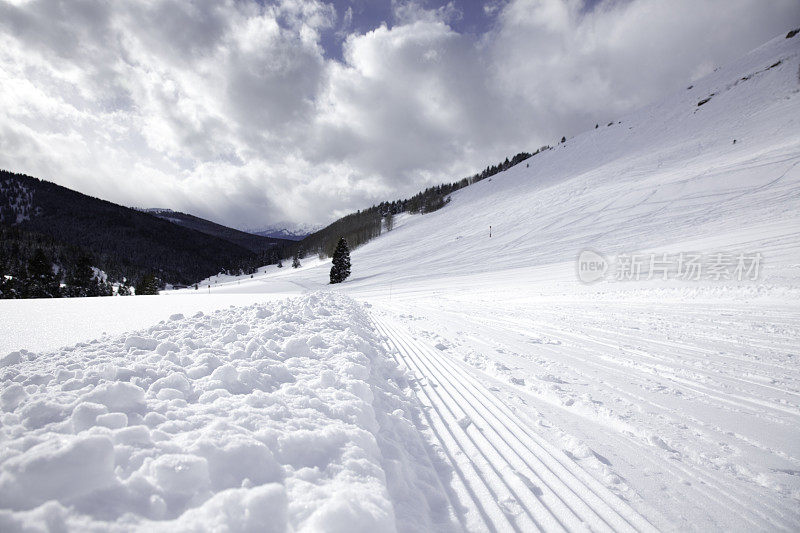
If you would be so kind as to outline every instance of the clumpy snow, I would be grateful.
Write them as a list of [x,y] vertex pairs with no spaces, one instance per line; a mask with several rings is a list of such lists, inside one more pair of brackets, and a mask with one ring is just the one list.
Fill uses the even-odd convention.
[[301,298],[173,319],[135,334],[39,354],[14,352],[2,359],[2,415],[0,469],[0,530],[45,529],[112,529],[279,531],[287,530],[392,531],[397,512],[425,528],[437,523],[446,527],[450,519],[445,498],[411,418],[417,407],[400,387],[406,378],[381,345],[365,313],[351,299],[331,294],[312,294]]

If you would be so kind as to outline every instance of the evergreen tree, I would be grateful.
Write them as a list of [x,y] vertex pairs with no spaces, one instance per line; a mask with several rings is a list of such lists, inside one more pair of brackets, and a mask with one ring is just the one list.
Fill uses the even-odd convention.
[[349,277],[351,268],[349,248],[346,240],[342,237],[339,241],[333,254],[332,261],[332,266],[330,272],[330,283],[333,284],[342,282]]
[[86,297],[109,296],[113,295],[113,286],[107,280],[103,280],[100,275],[92,265],[92,260],[88,255],[84,254],[79,257],[77,262],[68,269],[65,282],[66,286],[65,290],[65,294],[70,297]]
[[41,248],[36,248],[29,262],[27,276],[23,289],[24,297],[29,298],[51,298],[60,296],[60,291],[59,280],[53,271],[53,265]]
[[96,285],[94,278],[94,272],[91,265],[91,259],[86,255],[82,255],[75,264],[68,270],[66,278],[66,294],[70,297],[81,297],[92,296],[94,291],[92,286]]
[[[117,295],[122,296],[128,296],[132,294],[131,289],[128,283],[126,278],[123,278],[123,280],[121,284],[120,284],[118,288]],[[196,284],[194,288],[197,288]]]
[[0,298],[5,299],[19,298],[21,296],[15,286],[13,262],[7,258],[1,247],[0,250]]
[[113,286],[107,281],[105,281],[98,276],[94,276],[91,285],[90,284],[89,296],[113,296]]
[[281,268],[283,267],[282,260],[280,259],[278,259],[277,264],[277,268]]
[[393,213],[392,211],[389,211],[385,218],[385,223],[386,231],[392,231],[393,227],[394,218]]
[[146,274],[140,281],[136,286],[136,295],[157,295],[159,292],[159,286],[157,278],[152,274]]
[[296,254],[293,258],[292,265],[293,268],[298,268],[302,265],[301,264],[297,255]]
[[13,278],[9,275],[5,274],[0,274],[0,298],[5,299],[10,299],[19,297],[16,290],[15,290]]

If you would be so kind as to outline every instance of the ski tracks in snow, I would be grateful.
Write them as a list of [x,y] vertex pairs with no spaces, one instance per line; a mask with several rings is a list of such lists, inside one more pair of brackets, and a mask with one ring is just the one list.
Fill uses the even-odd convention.
[[401,327],[372,315],[377,329],[387,340],[388,348],[400,365],[409,369],[416,378],[415,391],[422,405],[427,427],[422,429],[438,443],[452,466],[454,472],[442,473],[442,484],[449,488],[453,506],[464,528],[470,530],[511,531],[656,531],[650,523],[563,453],[535,433],[489,390],[439,350],[413,337]]

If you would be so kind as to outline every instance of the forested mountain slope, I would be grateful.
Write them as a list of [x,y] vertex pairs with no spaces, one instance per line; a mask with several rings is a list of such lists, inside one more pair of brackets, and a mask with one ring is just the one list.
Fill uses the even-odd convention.
[[167,283],[190,283],[224,269],[249,269],[259,261],[259,257],[247,248],[224,239],[172,223],[147,213],[88,196],[44,180],[0,170],[0,230],[3,236],[1,253],[4,257],[5,268],[10,271],[26,261],[36,248],[43,248],[53,262],[64,267],[74,263],[81,255],[90,254],[94,265],[104,270],[113,278],[134,280],[148,272],[154,273]]

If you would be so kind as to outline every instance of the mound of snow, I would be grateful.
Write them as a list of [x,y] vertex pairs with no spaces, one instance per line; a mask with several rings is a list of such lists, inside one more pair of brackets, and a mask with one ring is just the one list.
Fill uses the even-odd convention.
[[353,300],[336,294],[313,294],[303,298],[228,310],[160,324],[137,334],[85,344],[45,356],[9,357],[0,372],[3,414],[0,429],[0,530],[47,529],[121,529],[263,531],[309,530],[348,531],[394,530],[396,517],[409,515],[424,528],[448,520],[447,511],[437,513],[446,497],[438,485],[420,436],[410,419],[419,408],[401,386],[407,379],[382,347],[367,316]]

